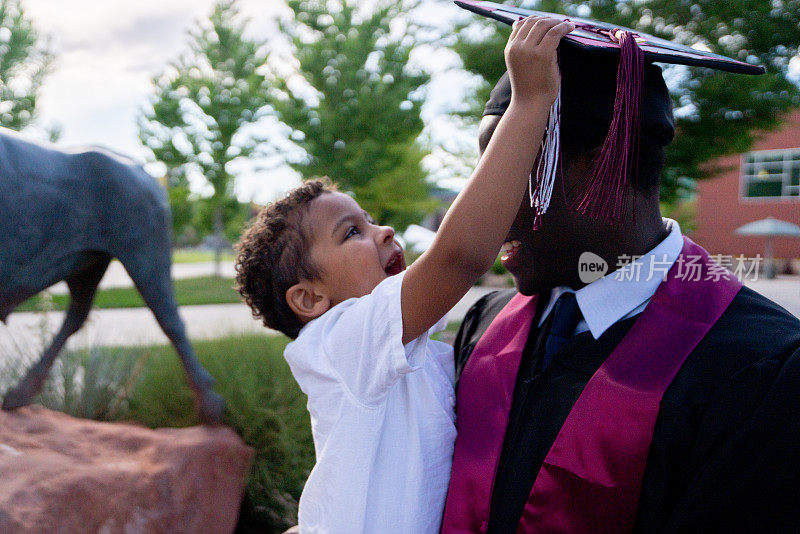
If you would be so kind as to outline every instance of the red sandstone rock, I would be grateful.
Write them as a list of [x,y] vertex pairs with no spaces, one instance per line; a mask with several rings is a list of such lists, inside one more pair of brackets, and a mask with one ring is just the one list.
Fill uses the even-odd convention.
[[125,533],[230,533],[235,528],[252,452],[230,428],[197,426],[189,428],[152,430],[131,424],[103,423],[75,418],[39,407],[25,407],[12,412],[0,411],[0,533]]

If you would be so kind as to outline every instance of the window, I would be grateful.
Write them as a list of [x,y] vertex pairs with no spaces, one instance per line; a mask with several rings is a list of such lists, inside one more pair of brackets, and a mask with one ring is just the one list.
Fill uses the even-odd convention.
[[800,199],[800,148],[790,149],[760,151],[752,152],[742,156],[742,196],[746,198],[777,198]]

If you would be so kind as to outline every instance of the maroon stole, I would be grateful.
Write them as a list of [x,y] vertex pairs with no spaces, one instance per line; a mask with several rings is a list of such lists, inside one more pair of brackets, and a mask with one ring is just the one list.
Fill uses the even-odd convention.
[[[572,409],[544,461],[522,515],[517,533],[548,532],[629,532],[633,529],[645,466],[661,398],[689,354],[713,326],[741,288],[741,283],[724,273],[703,249],[686,238],[680,256],[628,333],[592,377]],[[506,305],[481,338],[461,375],[457,397],[457,435],[450,483],[441,531],[446,534],[484,533],[487,529],[493,484],[508,421],[519,366],[536,308],[536,297],[517,295]]]

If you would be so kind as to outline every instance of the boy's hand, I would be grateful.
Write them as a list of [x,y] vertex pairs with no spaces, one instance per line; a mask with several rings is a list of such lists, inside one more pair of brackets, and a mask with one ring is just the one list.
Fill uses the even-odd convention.
[[505,49],[505,57],[512,88],[512,103],[515,99],[518,103],[539,102],[545,101],[550,105],[557,96],[560,84],[560,77],[556,57],[556,49],[561,39],[576,27],[573,23],[560,21],[556,19],[539,17],[529,17],[514,23],[511,35]]

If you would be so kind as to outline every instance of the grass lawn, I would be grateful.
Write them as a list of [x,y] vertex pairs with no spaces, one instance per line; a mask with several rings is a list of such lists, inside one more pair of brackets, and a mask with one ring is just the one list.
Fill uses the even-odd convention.
[[[238,294],[233,288],[234,282],[233,278],[218,278],[211,276],[192,278],[174,280],[175,295],[179,305],[217,304],[241,302]],[[144,303],[136,289],[131,288],[111,288],[98,291],[95,297],[94,306],[98,308],[122,308],[143,307]],[[19,306],[15,311],[36,311],[42,309],[42,295],[37,295]],[[52,295],[53,310],[65,310],[69,300],[69,296],[65,294]]]
[[[214,261],[214,252],[206,250],[186,249],[174,249],[172,255],[172,263],[189,263],[212,262]],[[234,260],[234,254],[228,250],[227,252],[223,252],[221,257],[223,261],[230,261]]]

